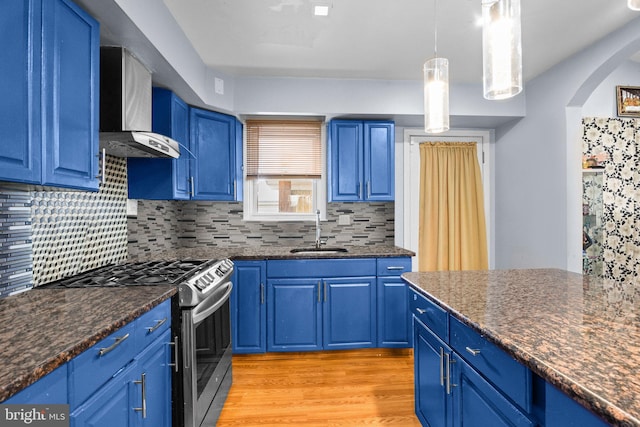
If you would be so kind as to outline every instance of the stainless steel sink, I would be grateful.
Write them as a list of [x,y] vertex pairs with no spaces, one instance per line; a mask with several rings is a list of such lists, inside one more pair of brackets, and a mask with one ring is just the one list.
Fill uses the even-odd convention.
[[328,254],[345,253],[349,251],[346,248],[336,247],[321,247],[319,248],[311,247],[309,248],[295,248],[290,251],[292,253],[302,255],[324,254]]

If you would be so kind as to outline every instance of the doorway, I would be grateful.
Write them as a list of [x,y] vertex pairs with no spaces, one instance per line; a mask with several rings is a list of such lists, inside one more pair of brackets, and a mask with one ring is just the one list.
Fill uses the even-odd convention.
[[[482,174],[488,250],[489,269],[493,269],[495,264],[494,256],[493,213],[493,205],[492,190],[493,186],[491,160],[493,156],[493,150],[490,144],[492,135],[491,131],[477,130],[454,130],[437,135],[427,134],[421,129],[405,129],[404,133],[403,156],[403,195],[400,208],[402,212],[402,221],[403,235],[401,246],[418,254],[420,181],[420,160],[419,143],[424,142],[473,142],[477,143],[478,160]],[[412,271],[418,271],[418,256],[412,258]]]

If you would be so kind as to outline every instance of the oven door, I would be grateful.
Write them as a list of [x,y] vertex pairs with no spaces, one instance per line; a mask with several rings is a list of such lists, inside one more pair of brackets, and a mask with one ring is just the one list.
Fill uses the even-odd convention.
[[231,282],[226,282],[220,286],[208,297],[195,307],[182,309],[183,381],[184,411],[184,427],[200,427],[206,419],[206,425],[214,425],[220,413],[231,383],[231,341],[229,296],[233,287]]

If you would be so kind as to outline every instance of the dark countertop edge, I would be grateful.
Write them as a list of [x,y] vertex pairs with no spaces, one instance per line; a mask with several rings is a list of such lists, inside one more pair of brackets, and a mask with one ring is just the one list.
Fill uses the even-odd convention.
[[109,335],[160,304],[173,296],[178,290],[174,287],[169,287],[166,292],[159,296],[148,301],[148,303],[131,312],[120,319],[114,322],[108,327],[95,332],[90,336],[84,337],[68,349],[48,359],[34,368],[31,373],[17,377],[0,389],[0,403],[1,403],[36,382],[59,367],[63,365]]
[[504,340],[497,334],[473,322],[463,314],[457,311],[412,282],[403,275],[402,278],[408,283],[410,288],[416,291],[452,315],[466,325],[500,348],[540,377],[556,387],[590,411],[610,424],[624,426],[640,426],[640,421],[630,414],[617,406],[612,404],[573,380],[557,371],[552,367],[539,360],[533,355],[520,350],[517,346]]

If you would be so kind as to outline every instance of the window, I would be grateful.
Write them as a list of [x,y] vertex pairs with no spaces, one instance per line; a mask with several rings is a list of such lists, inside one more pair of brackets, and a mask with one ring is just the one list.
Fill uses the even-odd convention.
[[318,120],[246,120],[246,179],[245,220],[314,220],[316,209],[325,214],[326,198],[324,175],[324,151],[322,122]]

